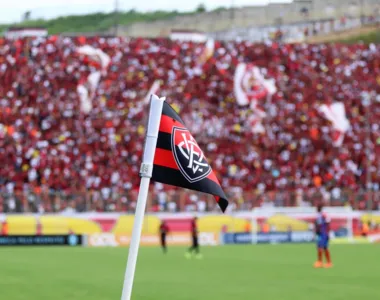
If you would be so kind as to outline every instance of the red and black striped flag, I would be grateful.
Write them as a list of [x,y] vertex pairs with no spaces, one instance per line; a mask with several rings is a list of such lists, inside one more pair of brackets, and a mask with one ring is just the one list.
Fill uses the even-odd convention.
[[224,212],[228,205],[228,201],[211,167],[208,163],[202,151],[182,120],[170,105],[164,102],[162,112],[156,149],[154,157],[154,162],[152,180],[159,182],[202,192],[214,195],[218,204],[223,212]]

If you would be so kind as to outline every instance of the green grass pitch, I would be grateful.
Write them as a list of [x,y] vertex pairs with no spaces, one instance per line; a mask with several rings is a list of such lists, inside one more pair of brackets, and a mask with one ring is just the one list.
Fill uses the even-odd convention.
[[[379,299],[380,252],[377,245],[336,245],[331,249],[335,267],[331,269],[315,269],[311,266],[315,258],[315,250],[313,245],[268,245],[248,246],[240,246],[203,247],[204,260],[188,260],[184,258],[185,248],[175,247],[169,249],[168,255],[163,255],[159,248],[141,247],[138,261],[132,300],[208,300],[212,299],[225,300],[250,300],[254,299],[267,300],[340,300]],[[0,248],[0,299],[9,300],[103,300],[120,299],[128,249],[124,248],[29,248],[25,247],[9,248]]]

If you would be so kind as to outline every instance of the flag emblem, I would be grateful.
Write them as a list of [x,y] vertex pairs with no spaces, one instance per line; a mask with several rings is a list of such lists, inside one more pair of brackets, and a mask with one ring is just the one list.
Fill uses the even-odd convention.
[[211,173],[211,168],[206,159],[202,151],[195,140],[187,129],[177,127],[173,127],[172,138],[172,150],[174,154],[175,160],[178,167],[183,176],[191,183],[201,180],[207,177]]

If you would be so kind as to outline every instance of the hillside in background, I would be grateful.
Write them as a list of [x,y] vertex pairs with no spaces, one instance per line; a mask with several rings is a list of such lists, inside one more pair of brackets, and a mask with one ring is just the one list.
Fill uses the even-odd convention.
[[[125,13],[119,13],[116,15],[113,13],[98,13],[86,15],[68,16],[47,20],[40,19],[28,21],[16,24],[11,24],[11,26],[40,26],[48,29],[49,34],[69,33],[96,32],[106,32],[114,27],[116,21],[121,25],[128,25],[137,22],[146,22],[167,19],[181,14],[175,11],[171,12],[165,11],[158,11],[150,13],[140,13],[133,10]],[[3,29],[10,25],[2,25]]]
[[[111,13],[99,13],[84,15],[76,15],[60,17],[48,20],[42,19],[33,20],[12,24],[0,24],[0,32],[11,26],[43,27],[48,29],[49,34],[69,33],[108,32],[114,28],[116,22],[121,26],[129,25],[138,22],[149,22],[168,19],[176,17],[194,14],[205,11],[205,7],[203,5],[199,5],[194,11],[190,12],[166,11],[157,11],[144,13],[133,10],[127,12]],[[215,10],[218,11],[225,9],[221,7]]]

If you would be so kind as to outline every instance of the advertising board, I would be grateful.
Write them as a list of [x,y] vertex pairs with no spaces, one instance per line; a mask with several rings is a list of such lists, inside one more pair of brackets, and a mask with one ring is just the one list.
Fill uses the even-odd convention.
[[82,246],[82,235],[43,235],[45,236],[37,235],[13,235],[11,236],[0,236],[0,246]]
[[302,232],[274,232],[253,234],[244,232],[240,233],[225,233],[221,239],[224,244],[251,244],[255,243],[259,244],[272,243],[309,243],[314,241],[314,233],[310,231],[306,231]]

